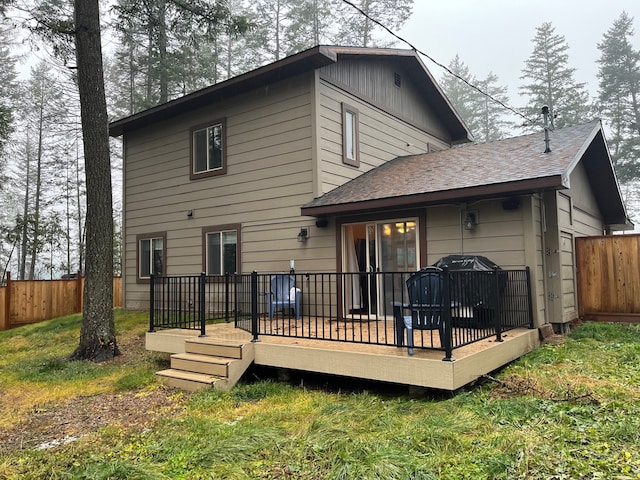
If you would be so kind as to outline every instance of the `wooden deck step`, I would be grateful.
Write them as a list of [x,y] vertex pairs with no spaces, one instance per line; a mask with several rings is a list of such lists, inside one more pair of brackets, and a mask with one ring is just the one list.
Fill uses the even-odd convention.
[[254,359],[254,348],[252,343],[245,343],[233,340],[202,338],[185,340],[185,353],[176,353],[171,356],[171,369],[157,372],[157,375],[165,385],[190,391],[196,391],[207,388],[214,388],[224,390],[230,390],[238,381]]
[[228,377],[228,367],[232,359],[206,355],[189,353],[180,353],[171,356],[171,368],[173,369],[224,377]]
[[190,339],[185,341],[185,353],[199,354],[218,357],[237,359],[241,359],[242,357],[243,343],[235,341],[221,340],[216,340],[215,343],[207,339]]
[[161,380],[164,385],[171,387],[189,391],[198,391],[209,388],[215,388],[215,384],[223,379],[220,377],[199,373],[183,371],[183,370],[168,369],[161,371],[155,373]]

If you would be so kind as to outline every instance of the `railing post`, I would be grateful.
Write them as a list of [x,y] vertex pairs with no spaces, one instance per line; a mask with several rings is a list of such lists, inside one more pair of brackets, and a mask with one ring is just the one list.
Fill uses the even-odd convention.
[[155,308],[155,275],[151,273],[150,280],[150,297],[149,320],[149,332],[151,333],[155,332],[154,326]]
[[225,323],[229,323],[230,303],[230,275],[227,271],[225,274]]
[[451,288],[450,273],[445,266],[442,273],[443,277],[443,315],[444,331],[440,333],[445,337],[441,341],[445,350],[445,356],[442,361],[454,362],[452,351],[452,331],[453,331],[451,319],[451,299],[450,290]]
[[502,335],[502,321],[500,309],[500,281],[499,274],[500,274],[498,266],[494,266],[493,269],[494,277],[493,300],[494,304],[495,316],[496,342],[503,342]]
[[252,342],[259,342],[258,333],[258,320],[259,316],[258,307],[258,273],[254,270],[251,275],[251,305],[252,333],[253,337]]
[[206,273],[202,272],[200,276],[199,289],[199,303],[200,337],[206,336],[206,331],[205,308],[205,301],[206,279]]
[[533,329],[534,327],[533,309],[531,281],[530,268],[528,265],[526,268],[527,298],[528,304],[529,326],[529,329]]

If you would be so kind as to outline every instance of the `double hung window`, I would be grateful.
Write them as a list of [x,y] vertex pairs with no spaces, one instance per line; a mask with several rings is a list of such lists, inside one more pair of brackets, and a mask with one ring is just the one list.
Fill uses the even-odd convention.
[[191,178],[194,179],[222,174],[226,173],[226,135],[225,120],[221,119],[191,129]]
[[240,242],[240,227],[237,225],[228,225],[224,226],[212,227],[203,229],[204,257],[204,270],[207,275],[222,275],[226,273],[237,273],[239,270],[239,264],[240,254],[239,250]]
[[144,235],[138,236],[138,280],[146,280],[150,279],[151,275],[162,275],[165,273],[166,255],[166,237],[164,233]]

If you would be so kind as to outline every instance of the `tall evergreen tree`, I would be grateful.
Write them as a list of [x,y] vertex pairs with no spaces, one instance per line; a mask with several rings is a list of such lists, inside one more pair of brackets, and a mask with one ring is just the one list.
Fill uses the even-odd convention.
[[19,93],[18,83],[16,79],[16,60],[12,52],[12,45],[13,39],[10,32],[4,25],[0,25],[0,71],[0,186],[0,204],[3,208],[0,208],[0,285],[4,280],[6,271],[10,261],[14,256],[16,249],[15,201],[14,192],[9,187],[9,163],[10,151],[11,146],[8,141],[15,127],[14,106],[15,100]]
[[197,0],[188,2],[183,0],[164,0],[156,1],[118,0],[115,9],[117,16],[115,28],[123,48],[116,53],[121,79],[127,91],[123,97],[129,99],[129,111],[133,112],[153,106],[219,81],[222,64],[220,60],[221,36],[226,32],[243,33],[248,27],[245,17],[231,15],[227,2],[222,0]]
[[478,101],[477,113],[480,117],[478,122],[479,126],[476,136],[476,142],[487,142],[505,138],[514,125],[514,123],[508,119],[508,115],[504,109],[496,100],[506,105],[509,101],[507,87],[498,84],[498,76],[491,71],[483,80],[477,80],[476,86],[487,95],[480,94]]
[[78,80],[87,186],[87,244],[83,317],[79,345],[72,355],[72,359],[108,360],[119,354],[116,341],[113,311],[113,230],[111,177],[109,157],[108,122],[104,87],[99,8],[98,0],[74,0],[74,25]]
[[470,74],[468,66],[456,55],[453,60],[449,63],[448,67],[454,75],[447,73],[443,75],[440,81],[440,85],[459,115],[464,120],[475,137],[480,128],[478,120],[478,104],[477,91],[470,87],[468,83],[475,84],[475,78]]
[[598,45],[600,52],[598,76],[599,83],[598,96],[598,109],[611,132],[609,142],[612,159],[622,182],[640,179],[640,163],[638,159],[640,152],[640,51],[634,49],[632,41],[634,33],[633,20],[625,11],[620,16],[603,36],[602,41]]
[[507,88],[497,84],[499,78],[491,72],[483,81],[470,74],[468,66],[457,56],[449,63],[449,68],[454,75],[447,73],[442,77],[440,84],[451,102],[474,135],[475,142],[482,143],[499,139],[506,136],[511,124],[508,120],[502,107],[482,92],[503,103],[507,103]]
[[289,55],[320,44],[333,43],[334,35],[333,28],[339,20],[334,16],[340,9],[342,1],[338,0],[301,0],[292,3],[287,15],[288,24],[284,34]]
[[340,23],[340,27],[337,38],[340,44],[367,47],[382,47],[395,43],[391,40],[387,41],[377,39],[375,35],[382,30],[370,19],[375,19],[393,31],[399,30],[409,18],[412,12],[413,0],[353,0],[353,4],[357,6],[366,15],[364,15],[346,3],[341,6],[342,17]]
[[570,67],[568,63],[568,53],[569,47],[564,37],[556,33],[551,23],[547,22],[536,28],[536,35],[532,41],[534,45],[533,51],[526,61],[520,78],[526,82],[520,88],[521,93],[529,97],[529,101],[523,112],[529,119],[540,118],[540,111],[544,105],[548,106],[553,126],[557,128],[590,120],[590,107],[589,96],[584,83],[577,83],[574,78],[575,69]]

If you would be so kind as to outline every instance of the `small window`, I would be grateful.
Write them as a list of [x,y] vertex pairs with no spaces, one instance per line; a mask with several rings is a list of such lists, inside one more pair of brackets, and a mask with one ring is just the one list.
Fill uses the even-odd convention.
[[226,173],[226,130],[225,119],[220,119],[191,129],[191,179],[220,175]]
[[240,258],[240,226],[235,224],[215,227],[208,227],[203,229],[203,250],[204,254],[203,263],[203,269],[207,275],[223,275],[226,273],[235,273],[239,272]]
[[137,264],[138,268],[137,280],[148,281],[152,275],[161,275],[165,274],[166,256],[166,235],[163,233],[155,233],[157,234],[139,235],[137,239],[138,249],[138,260]]
[[359,115],[356,109],[344,103],[343,102],[342,107],[343,137],[343,163],[353,166],[358,167],[360,163],[359,154]]

